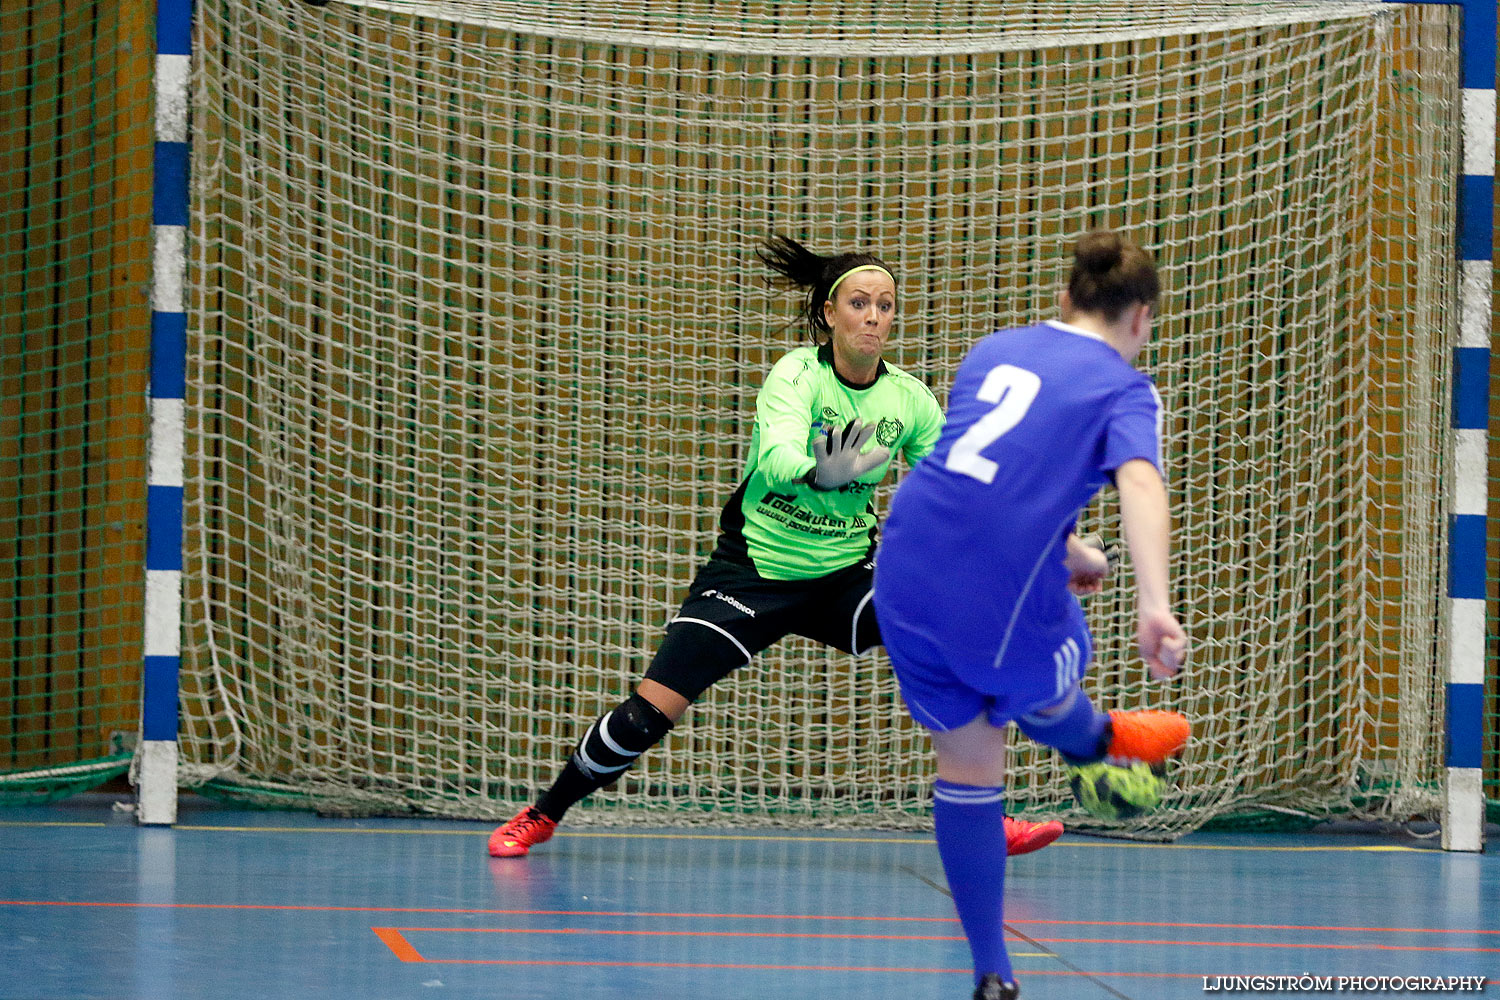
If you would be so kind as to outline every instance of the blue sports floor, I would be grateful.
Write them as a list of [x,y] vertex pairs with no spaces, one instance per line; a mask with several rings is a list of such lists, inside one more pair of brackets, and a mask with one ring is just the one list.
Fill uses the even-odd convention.
[[[403,998],[591,998],[757,1000],[792,997],[966,1000],[970,993],[967,950],[951,908],[933,841],[925,835],[567,829],[524,860],[493,860],[485,852],[489,824],[404,820],[331,820],[303,814],[232,811],[187,798],[176,829],[141,829],[98,794],[46,807],[0,810],[0,996],[3,1000]],[[1193,835],[1172,846],[1140,845],[1069,835],[1047,850],[1011,861],[1006,902],[1010,944],[1025,1000],[1149,1000],[1226,994],[1224,976],[1485,977],[1492,995],[1500,996],[1500,860],[1492,827],[1489,854],[1452,856],[1402,835]],[[1363,989],[1361,996],[1413,996],[1409,990]],[[1263,990],[1258,997],[1310,994]]]

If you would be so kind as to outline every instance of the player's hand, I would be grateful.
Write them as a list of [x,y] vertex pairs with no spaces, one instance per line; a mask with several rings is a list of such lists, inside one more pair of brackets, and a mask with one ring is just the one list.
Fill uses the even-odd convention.
[[890,456],[889,448],[878,446],[863,454],[862,450],[874,435],[877,428],[876,424],[865,424],[854,418],[841,430],[825,431],[812,445],[815,468],[807,481],[812,488],[822,491],[834,490],[851,482],[886,462]]
[[1112,572],[1113,561],[1102,540],[1096,533],[1079,538],[1069,536],[1064,564],[1069,573],[1068,588],[1074,594],[1084,596],[1100,592],[1103,582]]
[[1181,625],[1169,610],[1149,613],[1142,612],[1138,626],[1138,635],[1140,650],[1152,678],[1160,680],[1169,678],[1177,674],[1186,663],[1188,651],[1188,640]]

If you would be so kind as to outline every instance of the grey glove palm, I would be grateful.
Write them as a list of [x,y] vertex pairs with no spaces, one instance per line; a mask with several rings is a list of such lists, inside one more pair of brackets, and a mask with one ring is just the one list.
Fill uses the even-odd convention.
[[878,446],[862,454],[864,448],[875,434],[877,427],[854,418],[841,430],[827,431],[813,443],[814,468],[807,477],[808,484],[818,491],[831,491],[846,485],[887,461],[890,456],[889,448]]

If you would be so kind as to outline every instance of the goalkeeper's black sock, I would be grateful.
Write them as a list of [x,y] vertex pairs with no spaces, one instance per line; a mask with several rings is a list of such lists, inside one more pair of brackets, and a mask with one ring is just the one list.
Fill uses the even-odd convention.
[[661,740],[674,724],[664,713],[638,694],[634,694],[624,702],[592,723],[549,790],[537,801],[536,808],[554,821],[560,821],[570,807],[598,789],[614,783],[642,753]]

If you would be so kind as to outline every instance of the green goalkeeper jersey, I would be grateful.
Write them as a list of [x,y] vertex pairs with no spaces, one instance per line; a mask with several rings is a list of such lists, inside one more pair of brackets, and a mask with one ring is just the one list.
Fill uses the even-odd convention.
[[762,577],[778,580],[810,579],[835,572],[872,555],[878,527],[871,496],[885,477],[891,462],[882,463],[860,478],[834,491],[817,491],[803,481],[815,464],[810,445],[826,429],[840,429],[853,419],[877,425],[874,441],[912,465],[933,450],[943,426],[942,411],[926,384],[896,367],[882,362],[874,382],[860,388],[844,380],[835,370],[830,346],[795,348],[774,365],[757,395],[755,423],[743,480],[722,511],[720,536],[714,557],[753,565]]

